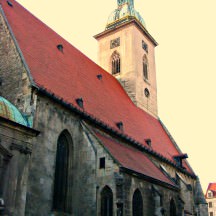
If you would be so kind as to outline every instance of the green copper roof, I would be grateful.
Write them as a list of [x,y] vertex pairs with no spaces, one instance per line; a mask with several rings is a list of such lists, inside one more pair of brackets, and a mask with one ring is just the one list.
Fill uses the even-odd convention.
[[144,20],[139,13],[139,12],[136,11],[134,7],[134,1],[132,0],[117,0],[118,6],[118,8],[113,11],[110,15],[108,19],[108,20],[107,24],[106,29],[109,29],[119,24],[127,21],[134,18],[140,22],[145,28],[146,26]]
[[10,102],[4,98],[0,96],[0,116],[15,122],[21,124],[25,126],[28,126],[28,123],[27,122],[22,115],[18,109],[12,104]]

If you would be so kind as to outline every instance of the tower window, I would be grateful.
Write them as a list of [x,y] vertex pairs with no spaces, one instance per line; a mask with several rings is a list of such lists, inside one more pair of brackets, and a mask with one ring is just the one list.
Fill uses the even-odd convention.
[[147,57],[148,56],[144,55],[143,60],[143,75],[145,80],[148,80],[149,79],[148,68],[148,62]]
[[147,98],[150,96],[150,93],[148,89],[146,88],[145,87],[144,93]]
[[121,68],[121,64],[120,55],[115,51],[113,54],[111,60],[112,58],[112,74],[116,74],[120,73]]
[[110,49],[112,49],[116,47],[120,46],[120,37],[115,39],[110,41]]
[[142,47],[148,54],[148,46],[143,40],[142,43]]

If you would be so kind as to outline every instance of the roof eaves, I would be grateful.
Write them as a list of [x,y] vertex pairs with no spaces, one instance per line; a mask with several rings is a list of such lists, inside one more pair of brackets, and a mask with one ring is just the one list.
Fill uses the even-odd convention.
[[134,18],[127,21],[128,22],[123,22],[119,24],[119,25],[112,28],[107,29],[104,31],[94,36],[95,39],[99,39],[99,38],[104,36],[104,35],[108,34],[114,30],[114,29],[121,28],[129,24],[134,23],[135,23],[135,24],[148,38],[154,45],[154,46],[158,46],[158,44],[156,40],[151,35],[143,25],[141,24],[140,23],[137,19]]
[[27,72],[27,74],[29,78],[31,85],[35,87],[36,88],[38,88],[34,81],[29,68],[27,64],[23,54],[20,48],[15,36],[11,27],[8,21],[3,9],[1,5],[0,6],[0,12],[2,15],[8,28],[8,29],[13,40],[16,48],[20,56],[21,60],[22,61]]
[[120,167],[120,171],[128,174],[136,176],[149,181],[156,184],[161,185],[170,189],[172,189],[178,191],[179,191],[179,187],[176,185],[172,185],[163,181],[161,181],[159,180],[148,176],[135,171],[125,167]]
[[197,179],[196,175],[190,173],[186,170],[180,167],[179,167],[173,162],[157,152],[144,146],[131,137],[126,134],[121,133],[121,132],[114,129],[110,126],[104,122],[83,110],[80,109],[73,105],[73,104],[65,102],[64,100],[53,93],[52,93],[46,89],[38,85],[38,92],[43,94],[53,99],[57,102],[62,104],[64,106],[73,111],[77,114],[80,115],[86,120],[92,123],[92,122],[104,130],[110,132],[108,133],[123,140],[132,145],[141,151],[144,151],[155,157],[159,158],[160,160],[169,164],[177,169],[183,173],[190,176],[192,178]]
[[0,122],[4,122],[10,124],[8,125],[14,126],[20,129],[24,129],[23,133],[25,131],[26,134],[31,134],[33,136],[38,136],[40,133],[41,132],[33,128],[29,127],[26,126],[13,121],[9,119],[5,118],[1,116],[0,117]]

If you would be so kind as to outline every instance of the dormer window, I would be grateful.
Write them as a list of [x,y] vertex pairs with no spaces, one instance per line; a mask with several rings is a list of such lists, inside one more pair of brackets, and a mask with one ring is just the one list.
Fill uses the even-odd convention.
[[177,155],[173,157],[176,163],[179,167],[184,168],[183,165],[183,160],[189,157],[188,156],[187,154],[179,154],[181,155]]
[[112,55],[111,59],[112,61],[112,73],[113,75],[118,74],[120,73],[121,69],[121,64],[120,55],[115,51]]
[[151,139],[145,139],[145,143],[150,147],[151,147]]
[[208,191],[208,196],[207,194],[208,198],[212,198],[213,196],[212,192],[210,191]]
[[119,130],[123,131],[123,122],[117,122],[116,125],[117,126]]
[[63,53],[63,48],[64,48],[62,44],[58,44],[57,47],[58,50]]

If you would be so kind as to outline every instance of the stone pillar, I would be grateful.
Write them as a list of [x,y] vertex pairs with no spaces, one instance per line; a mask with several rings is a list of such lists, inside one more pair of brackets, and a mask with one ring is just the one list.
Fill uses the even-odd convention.
[[165,214],[165,210],[161,204],[162,203],[161,200],[161,196],[159,192],[156,188],[155,186],[152,186],[153,197],[155,206],[154,212],[154,216],[164,216]]
[[113,174],[115,175],[116,188],[116,192],[117,204],[116,202],[117,208],[117,214],[115,215],[119,216],[123,216],[123,209],[124,211],[123,207],[124,209],[123,202],[123,177],[118,173]]

